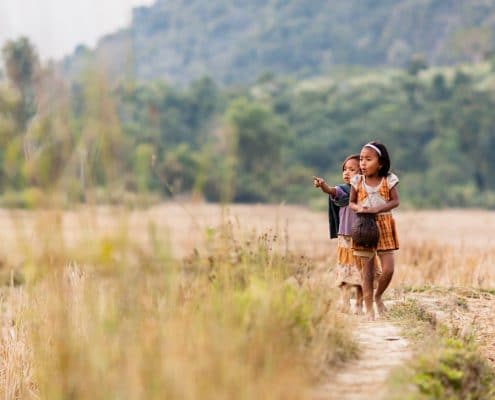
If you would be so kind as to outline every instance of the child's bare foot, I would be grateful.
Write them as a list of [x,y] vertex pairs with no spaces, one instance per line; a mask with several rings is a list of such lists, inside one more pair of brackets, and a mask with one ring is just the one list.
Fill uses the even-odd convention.
[[366,322],[367,321],[374,321],[375,319],[374,311],[367,311],[365,315]]
[[373,306],[373,304],[371,304],[371,307],[367,306],[365,308],[365,317],[366,321],[374,321],[375,319],[375,312]]
[[379,315],[384,315],[388,311],[382,299],[380,298],[375,298],[375,302],[377,309],[377,313],[378,311]]

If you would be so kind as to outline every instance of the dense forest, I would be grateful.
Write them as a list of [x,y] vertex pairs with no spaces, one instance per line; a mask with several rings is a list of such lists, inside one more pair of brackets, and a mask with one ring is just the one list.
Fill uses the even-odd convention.
[[95,61],[106,70],[111,78],[147,80],[161,79],[169,82],[186,84],[207,74],[220,84],[253,83],[257,77],[268,71],[278,75],[291,75],[299,79],[333,72],[337,68],[352,65],[371,67],[393,66],[402,68],[414,55],[421,54],[430,65],[451,65],[458,62],[480,62],[492,51],[495,28],[495,0],[274,0],[270,1],[194,0],[158,0],[152,6],[135,8],[130,26],[103,37],[94,50],[79,46],[73,55],[64,60],[63,67],[67,76],[77,77],[89,62]]
[[117,202],[147,198],[178,198],[193,196],[211,201],[259,202],[287,202],[322,205],[325,197],[310,184],[313,174],[323,175],[331,182],[340,183],[341,162],[348,154],[358,152],[363,144],[372,139],[383,141],[392,153],[392,168],[401,178],[400,190],[403,203],[421,207],[466,206],[495,208],[495,113],[495,68],[491,62],[452,67],[431,67],[421,58],[411,60],[406,68],[337,72],[310,79],[300,80],[270,73],[262,74],[253,84],[224,87],[207,77],[194,80],[186,87],[175,86],[162,80],[144,81],[126,80],[112,85],[98,69],[87,69],[78,81],[69,82],[51,65],[41,65],[35,50],[26,37],[5,43],[2,53],[5,62],[0,90],[0,203],[5,206],[30,206],[50,195],[65,203],[84,201]]

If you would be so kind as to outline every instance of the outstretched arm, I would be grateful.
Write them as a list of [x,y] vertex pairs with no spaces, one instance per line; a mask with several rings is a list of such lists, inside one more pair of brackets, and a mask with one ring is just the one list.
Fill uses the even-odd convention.
[[314,176],[313,179],[313,183],[315,187],[319,187],[322,191],[332,196],[332,197],[336,197],[337,193],[336,188],[328,185],[323,178],[318,177]]

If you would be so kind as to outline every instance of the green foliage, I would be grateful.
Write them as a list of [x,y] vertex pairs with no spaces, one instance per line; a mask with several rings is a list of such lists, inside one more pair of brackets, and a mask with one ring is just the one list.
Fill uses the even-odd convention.
[[[411,71],[421,70],[423,63],[410,62],[419,53],[428,64],[447,64],[460,61],[479,62],[493,49],[493,18],[495,11],[493,3],[479,0],[470,2],[435,0],[350,0],[344,1],[304,0],[234,2],[226,0],[192,1],[169,0],[155,2],[152,6],[135,8],[130,26],[102,39],[94,52],[80,46],[64,63],[68,74],[76,77],[81,67],[91,59],[106,67],[110,77],[127,77],[130,68],[138,80],[152,80],[165,76],[172,81],[185,84],[206,74],[223,83],[253,82],[265,72],[303,77],[319,75],[342,65],[388,66],[414,66]],[[129,63],[129,47],[132,53],[132,67],[121,68]]]
[[439,399],[488,399],[495,396],[495,374],[484,359],[476,352],[476,348],[471,344],[458,339],[448,338],[441,341],[440,350],[436,350],[433,354],[426,355],[420,358],[416,367],[417,371],[413,379],[414,384],[418,387],[421,394],[418,398]]
[[270,199],[270,189],[272,181],[277,178],[277,174],[280,170],[282,149],[287,139],[290,135],[288,127],[284,120],[277,116],[268,108],[261,104],[243,99],[237,99],[232,102],[226,114],[226,118],[232,129],[232,149],[236,157],[238,170],[243,172],[238,172],[235,187],[236,195],[234,199],[240,201],[265,201]]
[[[392,170],[401,178],[400,193],[402,202],[421,207],[478,207],[495,208],[495,158],[491,149],[495,148],[495,96],[492,89],[495,82],[495,73],[488,64],[467,66],[462,69],[428,67],[423,58],[417,58],[413,70],[341,71],[317,79],[293,80],[266,71],[253,86],[221,88],[210,78],[201,78],[182,89],[160,81],[142,83],[125,80],[114,87],[99,70],[87,70],[79,82],[73,82],[70,91],[65,90],[49,69],[43,71],[38,81],[37,113],[27,128],[23,129],[16,116],[23,103],[22,93],[14,86],[0,85],[0,189],[21,191],[29,185],[47,191],[64,191],[70,199],[95,199],[94,187],[113,192],[159,193],[163,196],[191,195],[211,201],[266,202],[286,201],[309,204],[321,209],[321,195],[311,187],[311,176],[325,176],[330,184],[339,184],[342,160],[350,154],[359,152],[362,145],[372,139],[386,143],[392,158]],[[59,87],[55,95],[50,95],[52,87]],[[313,12],[301,6],[300,13]],[[116,197],[97,195],[102,199]]]
[[5,43],[2,49],[2,55],[5,62],[5,69],[7,77],[21,95],[21,99],[16,110],[16,118],[20,128],[25,129],[30,119],[35,113],[36,109],[34,95],[34,83],[39,66],[38,57],[35,48],[26,37],[22,37],[17,40],[10,40]]
[[419,54],[415,54],[409,61],[407,67],[407,71],[412,75],[416,76],[422,70],[423,70],[427,69],[428,65],[428,64],[424,56]]
[[[301,265],[301,257],[287,252],[282,253],[283,247],[280,242],[280,233],[271,231],[260,236],[251,233],[238,236],[236,224],[226,223],[215,229],[209,228],[205,233],[208,244],[205,252],[195,251],[191,257],[184,260],[186,269],[203,273],[212,287],[221,296],[218,300],[218,314],[225,316],[225,305],[234,312],[235,325],[245,329],[250,337],[261,327],[268,322],[269,334],[263,340],[289,343],[295,354],[313,349],[316,363],[324,363],[317,368],[323,368],[356,356],[357,348],[351,337],[346,334],[345,323],[334,312],[336,301],[333,294],[325,284],[317,287],[300,286],[295,278],[302,270],[306,272],[314,267],[310,262],[306,261],[306,265]],[[272,325],[279,326],[276,331],[271,330]]]
[[138,145],[134,151],[134,174],[136,178],[138,189],[140,191],[145,192],[151,189],[152,182],[152,178],[150,165],[153,159],[155,152],[154,148],[151,145],[144,143]]
[[453,400],[476,399],[492,399],[495,395],[495,373],[484,358],[479,353],[476,345],[471,338],[458,338],[445,326],[437,323],[433,315],[413,299],[393,305],[388,317],[402,324],[409,337],[420,343],[420,352],[411,362],[409,368],[395,374],[395,378],[391,382],[394,394],[386,398],[393,399],[408,399],[412,400],[433,399],[449,399]]
[[409,300],[395,304],[389,311],[388,316],[391,319],[404,325],[408,336],[413,339],[418,340],[425,340],[432,335],[437,325],[437,322],[434,315],[429,312],[422,306],[413,300]]
[[407,300],[407,301],[396,303],[390,310],[388,314],[387,314],[389,318],[397,320],[411,319],[415,322],[419,322],[426,323],[435,328],[436,320],[433,314],[429,312],[415,300]]
[[34,187],[27,187],[20,191],[8,191],[2,194],[0,199],[0,203],[2,207],[11,208],[16,208],[29,209],[46,206],[48,204],[48,200],[46,195],[41,189]]

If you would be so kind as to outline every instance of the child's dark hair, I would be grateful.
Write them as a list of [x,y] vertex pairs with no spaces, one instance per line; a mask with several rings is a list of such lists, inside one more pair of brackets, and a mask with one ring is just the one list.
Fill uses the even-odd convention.
[[357,161],[359,165],[360,157],[360,155],[358,154],[353,154],[351,155],[350,155],[343,161],[342,166],[342,170],[344,170],[345,166],[345,165],[349,160],[353,159]]
[[[381,143],[376,141],[368,142],[369,148],[373,148],[372,145],[380,150],[379,154],[377,151],[377,154],[379,158],[379,162],[381,165],[380,170],[379,168],[378,175],[381,177],[387,177],[389,173],[390,169],[390,158],[387,150],[384,144]],[[367,146],[366,144],[365,147]]]

